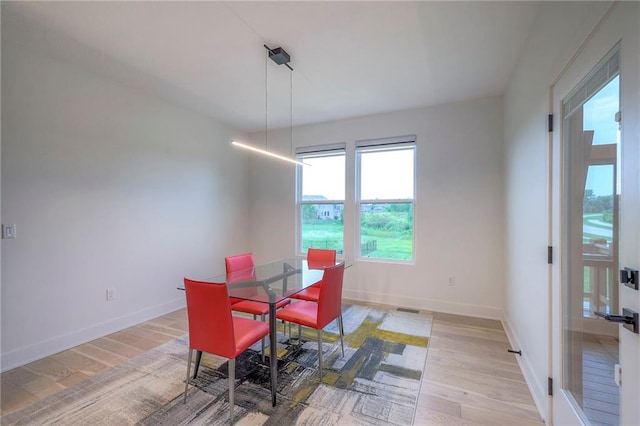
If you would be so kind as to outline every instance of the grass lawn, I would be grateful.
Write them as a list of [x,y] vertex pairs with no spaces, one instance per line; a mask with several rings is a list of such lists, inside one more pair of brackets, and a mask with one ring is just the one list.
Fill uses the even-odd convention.
[[[365,230],[366,234],[362,236],[363,248],[365,242],[375,240],[376,242],[376,250],[368,253],[364,257],[387,259],[412,260],[413,242],[412,235],[406,232],[399,235],[391,232]],[[323,221],[318,221],[308,222],[303,225],[303,238],[302,245],[305,252],[308,247],[336,249],[340,254],[343,250],[343,225],[340,221],[334,220],[327,220]]]
[[593,214],[583,214],[583,224],[593,227],[604,229],[612,229],[614,224],[610,223],[604,222],[602,213],[597,213]]

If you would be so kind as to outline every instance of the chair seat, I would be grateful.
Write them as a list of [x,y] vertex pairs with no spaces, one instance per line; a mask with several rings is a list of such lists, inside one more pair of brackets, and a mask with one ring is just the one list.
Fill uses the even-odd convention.
[[318,316],[318,303],[306,301],[300,301],[276,312],[276,317],[279,319],[295,323],[312,328],[318,328],[317,318]]
[[293,299],[302,300],[312,302],[318,302],[319,298],[320,291],[320,287],[318,285],[314,285],[306,288],[306,289],[291,296],[289,296]]
[[[256,315],[267,315],[269,311],[268,299],[268,295],[261,295],[257,297],[265,300],[265,303],[255,301],[251,300],[243,300],[237,303],[235,303],[230,307],[233,311],[246,313]],[[289,299],[284,299],[276,304],[276,309],[280,309],[287,305],[291,303]]]
[[236,341],[236,356],[244,352],[249,347],[269,333],[269,328],[267,324],[263,322],[240,317],[233,317],[233,321],[234,333]]

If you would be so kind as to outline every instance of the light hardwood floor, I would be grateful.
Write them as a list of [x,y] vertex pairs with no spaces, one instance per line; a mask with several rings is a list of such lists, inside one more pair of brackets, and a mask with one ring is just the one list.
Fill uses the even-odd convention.
[[583,338],[583,402],[585,414],[593,426],[616,426],[620,424],[619,409],[619,387],[615,384],[614,373],[614,365],[619,362],[619,342],[616,337],[588,334],[584,333]]
[[[436,313],[423,380],[418,398],[418,403],[414,425],[515,425],[542,424],[514,355],[507,353],[509,344],[499,321],[488,320]],[[147,322],[73,348],[1,374],[1,411],[3,415],[35,402],[150,349],[184,334],[187,330],[186,310],[182,309]]]
[[434,313],[432,334],[414,422],[415,425],[539,425],[543,424],[516,360],[516,355],[507,352],[510,346],[500,321],[482,319],[438,313]]

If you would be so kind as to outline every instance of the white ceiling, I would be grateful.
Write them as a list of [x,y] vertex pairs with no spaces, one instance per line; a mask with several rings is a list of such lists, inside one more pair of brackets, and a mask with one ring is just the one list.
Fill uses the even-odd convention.
[[[539,2],[512,1],[478,2],[395,2],[16,2],[3,5],[3,14],[46,32],[52,50],[66,44],[66,59],[80,62],[127,84],[150,90],[168,100],[199,111],[244,131],[264,130],[266,110],[268,128],[288,127],[292,117],[294,126],[452,102],[501,94],[515,65],[539,6]],[[267,60],[263,43],[273,48],[281,46],[292,56],[292,91],[289,69]]]

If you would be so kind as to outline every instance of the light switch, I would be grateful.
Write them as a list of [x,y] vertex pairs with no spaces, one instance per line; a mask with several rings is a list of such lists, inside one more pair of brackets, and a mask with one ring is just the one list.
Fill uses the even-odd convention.
[[16,226],[15,224],[12,224],[8,225],[3,225],[2,230],[3,230],[2,237],[4,239],[15,239],[16,237]]

